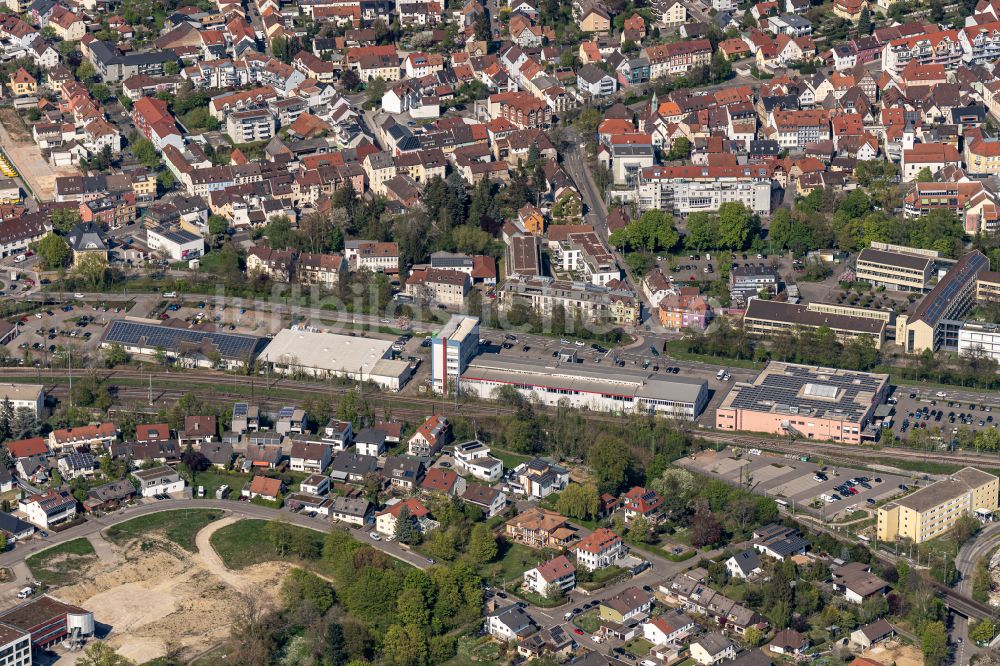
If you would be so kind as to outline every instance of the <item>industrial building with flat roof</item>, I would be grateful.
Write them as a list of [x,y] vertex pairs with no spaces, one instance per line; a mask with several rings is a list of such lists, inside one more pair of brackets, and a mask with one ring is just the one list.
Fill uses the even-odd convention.
[[94,619],[92,613],[82,608],[69,604],[49,595],[42,595],[30,599],[0,613],[0,624],[30,634],[32,646],[39,648],[46,648],[66,638],[92,636],[94,632]]
[[894,541],[904,539],[919,543],[938,537],[952,528],[957,520],[962,516],[978,514],[984,516],[991,515],[998,507],[998,492],[1000,488],[1000,479],[996,476],[971,467],[966,467],[949,476],[909,495],[886,504],[877,510],[877,539],[884,541]]
[[648,412],[679,419],[693,420],[702,412],[708,400],[708,390],[706,381],[671,376],[663,377],[654,372],[628,368],[608,367],[584,367],[579,363],[504,357],[489,354],[480,356],[471,362],[461,378],[461,391],[485,398],[493,398],[496,389],[506,386],[512,387],[524,396],[537,399],[543,404],[555,406],[564,400],[567,406],[609,412]]
[[356,381],[370,382],[391,390],[399,390],[410,378],[413,370],[407,361],[391,359],[392,340],[388,340],[299,329],[284,329],[277,334],[260,354],[259,361],[269,364],[274,372],[291,375],[300,374],[321,378],[340,377]]
[[830,328],[840,341],[844,341],[863,336],[870,337],[878,348],[884,341],[892,312],[820,303],[796,304],[754,298],[750,300],[744,318],[744,330],[749,334],[767,336],[782,332],[793,332],[800,329]]
[[752,383],[736,383],[716,411],[716,429],[761,432],[782,435],[797,435],[805,438],[859,444],[866,427],[871,421],[876,407],[887,398],[889,387],[888,375],[859,372],[771,361]]
[[183,320],[173,319],[158,323],[122,319],[112,321],[102,337],[101,348],[121,345],[127,353],[153,358],[161,349],[167,358],[173,359],[185,367],[214,367],[216,359],[229,370],[248,366],[267,340],[260,337],[219,331],[212,324],[189,324]]
[[869,283],[877,287],[884,287],[891,290],[925,292],[929,290],[937,255],[935,251],[926,251],[874,243],[873,246],[862,250],[856,261],[855,272],[858,281]]
[[978,276],[989,268],[989,260],[980,250],[972,250],[962,256],[937,284],[920,302],[911,315],[900,315],[897,320],[896,339],[906,352],[918,354],[928,349],[935,352],[942,348],[952,351],[958,350],[958,332],[962,323],[961,319],[969,312],[976,300]]

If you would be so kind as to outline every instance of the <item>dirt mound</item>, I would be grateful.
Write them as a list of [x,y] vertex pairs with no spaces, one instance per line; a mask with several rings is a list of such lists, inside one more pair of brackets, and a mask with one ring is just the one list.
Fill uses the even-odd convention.
[[257,601],[271,603],[289,566],[278,563],[261,564],[238,572],[214,572],[206,565],[204,553],[193,554],[160,537],[148,534],[140,541],[116,549],[113,559],[96,562],[88,568],[85,581],[59,589],[56,593],[59,597],[93,611],[96,622],[110,626],[108,642],[122,654],[140,663],[178,649],[185,654],[194,654],[213,646],[228,635],[230,621],[237,616],[244,603],[241,590],[253,589]]

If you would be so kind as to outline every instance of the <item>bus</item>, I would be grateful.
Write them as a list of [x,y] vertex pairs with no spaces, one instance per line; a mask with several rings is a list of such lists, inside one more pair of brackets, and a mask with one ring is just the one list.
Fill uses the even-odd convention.
[[777,505],[784,507],[788,508],[787,507],[789,506],[789,502],[786,500],[779,498],[775,498],[774,500]]

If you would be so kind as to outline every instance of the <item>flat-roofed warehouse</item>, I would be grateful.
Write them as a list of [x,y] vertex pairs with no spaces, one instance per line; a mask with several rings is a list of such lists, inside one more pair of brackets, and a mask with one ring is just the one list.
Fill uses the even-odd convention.
[[889,375],[859,372],[771,361],[752,383],[736,383],[715,413],[717,429],[798,435],[806,438],[860,444],[866,426],[871,422],[876,407],[885,401],[889,388]]
[[672,376],[668,378],[652,372],[628,368],[607,368],[585,367],[578,363],[504,357],[487,353],[471,361],[461,377],[461,391],[492,399],[498,387],[511,386],[523,395],[537,399],[544,404],[555,406],[564,401],[570,406],[598,411],[651,412],[674,418],[692,420],[702,412],[708,400],[708,390],[706,381]]
[[1000,489],[1000,479],[996,476],[971,467],[965,467],[948,477],[880,507],[877,514],[877,538],[883,541],[893,541],[905,538],[917,543],[941,536],[945,532],[951,529],[960,517],[981,512],[992,514],[998,507],[998,493]]
[[221,331],[209,324],[192,325],[182,320],[174,319],[159,323],[119,319],[110,323],[101,340],[102,349],[120,344],[129,354],[153,357],[161,350],[167,357],[187,367],[215,367],[217,361],[223,366],[230,369],[245,368],[251,363],[266,342],[265,338]]
[[381,339],[296,329],[283,329],[274,337],[259,356],[259,361],[270,364],[274,372],[291,375],[300,374],[321,378],[342,377],[357,381],[371,382],[391,390],[399,390],[410,378],[413,370],[407,361],[391,359],[391,348],[394,341]]
[[29,634],[33,647],[46,648],[70,636],[82,637],[94,635],[94,619],[92,613],[80,607],[66,603],[49,595],[40,595],[0,612],[0,623]]
[[935,253],[909,252],[899,250],[871,247],[861,250],[856,261],[855,270],[858,281],[867,282],[877,287],[881,286],[891,290],[923,292],[930,289],[930,282],[934,274]]
[[888,322],[891,317],[891,311],[879,311],[832,304],[812,303],[805,305],[754,298],[750,300],[744,318],[744,328],[747,333],[764,336],[785,332],[793,332],[797,329],[810,329],[829,328],[835,333],[837,338],[842,341],[864,336],[870,337],[878,348],[884,341]]

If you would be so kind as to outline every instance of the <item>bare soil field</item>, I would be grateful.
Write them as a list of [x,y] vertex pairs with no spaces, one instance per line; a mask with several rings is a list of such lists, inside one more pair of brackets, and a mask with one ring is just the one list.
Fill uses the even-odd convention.
[[904,645],[896,641],[891,641],[882,646],[875,646],[863,656],[886,666],[923,666],[924,660],[921,651],[913,645]]
[[[279,563],[266,563],[233,573],[222,567],[215,553],[191,553],[155,534],[145,534],[139,541],[113,547],[113,558],[100,560],[89,567],[84,581],[54,590],[55,596],[93,611],[97,623],[108,627],[107,642],[121,654],[140,663],[168,654],[193,657],[225,640],[230,629],[230,622],[239,615],[244,603],[242,593],[251,590],[258,601],[273,603],[273,595],[290,566]],[[209,533],[228,523],[223,519],[204,528],[205,536],[199,534],[198,546],[207,545]],[[58,662],[68,664],[75,662],[75,655],[68,655]]]

